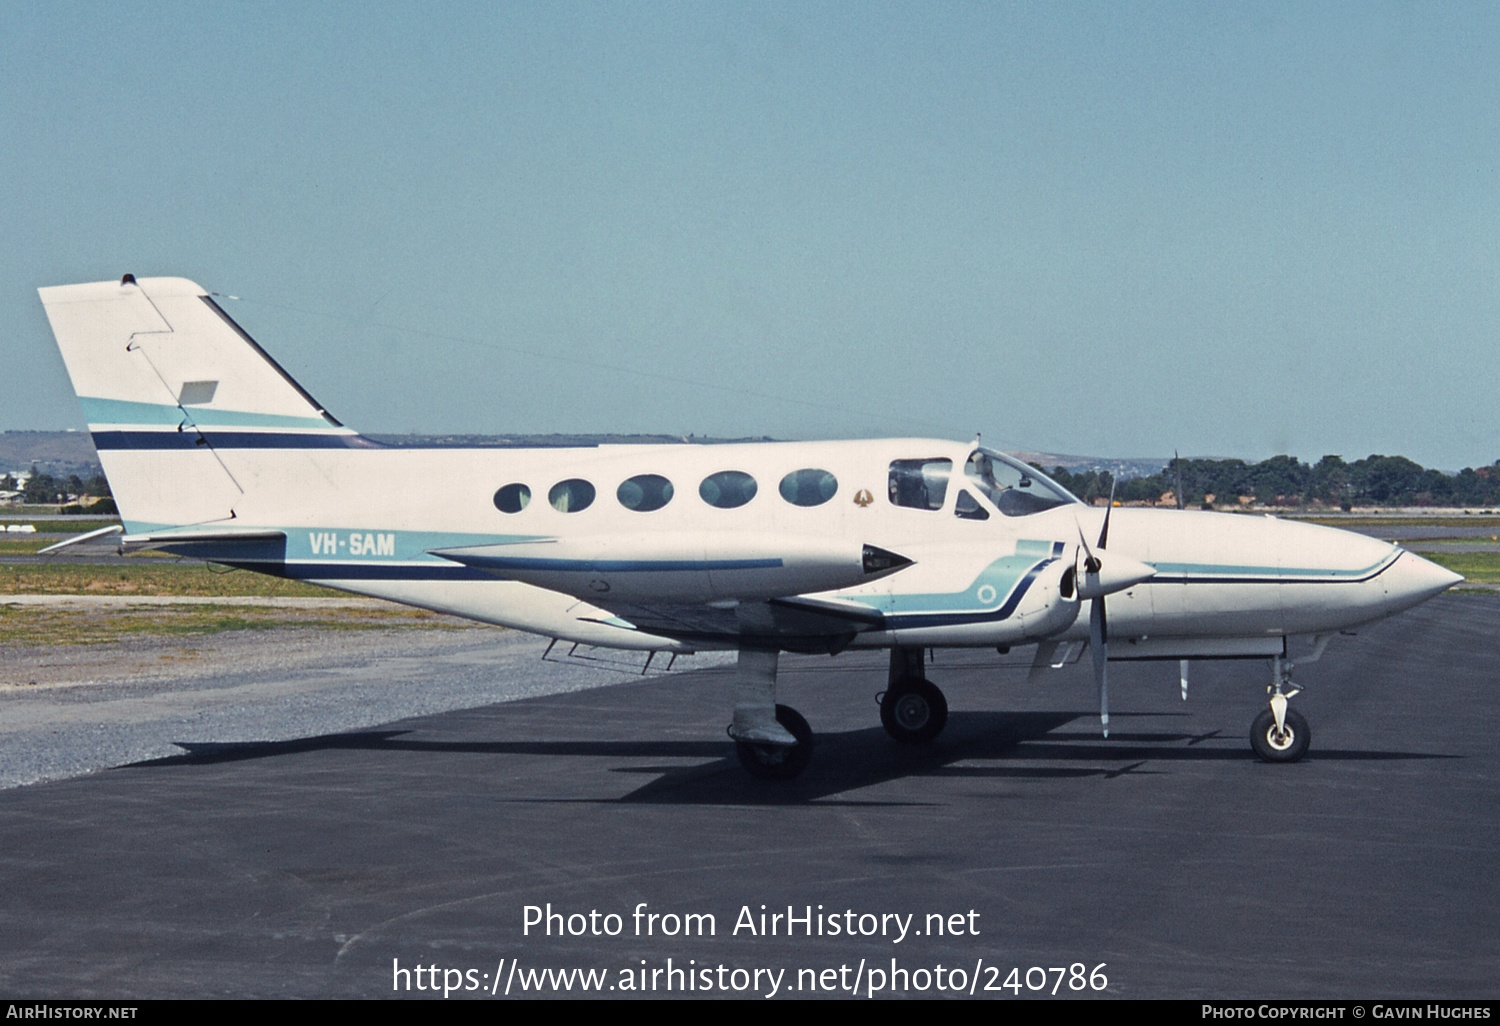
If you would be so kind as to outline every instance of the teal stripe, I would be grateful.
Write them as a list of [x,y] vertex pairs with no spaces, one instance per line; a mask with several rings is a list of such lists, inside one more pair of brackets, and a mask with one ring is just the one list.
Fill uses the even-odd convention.
[[1170,574],[1214,576],[1310,577],[1332,578],[1367,576],[1389,561],[1393,556],[1388,556],[1362,569],[1257,566],[1160,562],[1151,564],[1161,574]]
[[1017,554],[1000,558],[983,569],[964,590],[948,593],[895,593],[886,595],[850,597],[852,601],[877,610],[889,616],[917,613],[951,613],[958,614],[991,612],[1000,608],[1015,588],[1033,569],[1052,559],[1050,542],[1033,543],[1022,541],[1017,544]]
[[[178,426],[184,419],[184,410],[180,406],[91,397],[79,397],[89,426],[117,424],[124,425]],[[304,417],[264,414],[194,406],[188,409],[188,415],[199,427],[239,427],[331,429],[329,422],[321,417]]]
[[[128,534],[168,535],[174,530],[223,530],[228,534],[237,529],[252,530],[281,530],[287,535],[286,558],[290,560],[305,560],[367,562],[372,560],[453,564],[450,560],[428,554],[428,550],[519,543],[547,540],[550,536],[385,530],[373,528],[321,527],[283,527],[275,525],[247,525],[208,524],[187,526],[132,522],[126,524]],[[390,537],[393,543],[388,547],[381,545],[383,537]],[[350,542],[357,535],[358,542]]]

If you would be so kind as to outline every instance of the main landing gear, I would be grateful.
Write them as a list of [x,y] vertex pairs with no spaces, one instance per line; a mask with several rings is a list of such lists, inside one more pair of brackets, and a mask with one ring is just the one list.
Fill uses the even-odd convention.
[[794,739],[795,744],[750,741],[735,739],[736,754],[743,768],[752,776],[762,779],[791,779],[800,775],[810,762],[813,744],[813,733],[805,718],[788,705],[776,704],[775,719]]
[[882,724],[891,738],[904,743],[925,743],[937,737],[946,725],[948,714],[946,699],[939,688],[923,677],[923,649],[919,648],[892,648],[888,688],[879,696]]
[[[800,775],[810,762],[814,742],[813,733],[806,720],[793,708],[775,702],[775,685],[779,658],[777,652],[742,649],[738,655],[735,684],[736,698],[733,721],[726,730],[735,743],[736,755],[745,771],[758,779],[789,780]],[[891,737],[904,743],[923,743],[935,739],[946,725],[949,710],[942,691],[922,676],[924,648],[897,648],[892,650],[888,689],[880,695],[881,721]]]
[[733,721],[726,731],[735,742],[736,754],[743,768],[753,776],[762,779],[792,779],[799,775],[811,760],[814,734],[803,716],[791,707],[775,703],[775,684],[778,662],[778,652],[741,649],[738,656],[736,683],[737,698]]

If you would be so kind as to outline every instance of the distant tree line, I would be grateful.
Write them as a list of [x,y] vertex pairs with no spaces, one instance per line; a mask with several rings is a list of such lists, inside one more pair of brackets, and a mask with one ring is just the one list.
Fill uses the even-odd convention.
[[[1119,481],[1115,493],[1116,501],[1132,503],[1175,504],[1179,481],[1184,504],[1192,507],[1237,506],[1247,497],[1259,504],[1284,506],[1319,505],[1349,509],[1355,506],[1450,506],[1487,507],[1500,506],[1500,460],[1491,466],[1465,469],[1455,475],[1424,467],[1404,457],[1375,455],[1350,463],[1335,455],[1327,455],[1312,466],[1284,454],[1254,464],[1239,460],[1173,459],[1159,474]],[[1107,471],[1073,474],[1058,466],[1049,475],[1087,502],[1109,496],[1113,479]]]
[[48,505],[67,503],[72,498],[88,495],[107,501],[107,509],[97,502],[87,508],[90,513],[115,512],[107,480],[101,475],[96,475],[86,480],[75,474],[65,478],[34,472],[22,484],[12,475],[0,476],[0,490],[8,491],[21,490],[25,504]]

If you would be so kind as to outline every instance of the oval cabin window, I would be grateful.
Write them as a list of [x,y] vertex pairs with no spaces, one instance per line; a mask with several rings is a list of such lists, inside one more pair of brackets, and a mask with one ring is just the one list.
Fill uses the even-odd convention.
[[499,511],[510,514],[518,513],[528,505],[532,494],[529,487],[523,484],[513,483],[500,488],[494,495],[494,505]]
[[621,484],[617,491],[617,497],[622,506],[633,511],[644,512],[654,511],[665,506],[673,497],[673,486],[669,480],[659,475],[646,474],[632,477]]
[[746,504],[756,495],[758,487],[755,479],[747,473],[736,471],[723,471],[705,478],[699,487],[700,497],[711,506],[722,509],[737,508]]
[[548,496],[550,504],[558,511],[568,513],[581,511],[593,503],[596,493],[593,485],[586,480],[578,479],[569,479],[552,486]]
[[833,474],[825,470],[813,468],[808,468],[791,472],[781,480],[779,490],[782,497],[791,504],[803,507],[811,507],[820,505],[832,499],[837,490],[838,482]]

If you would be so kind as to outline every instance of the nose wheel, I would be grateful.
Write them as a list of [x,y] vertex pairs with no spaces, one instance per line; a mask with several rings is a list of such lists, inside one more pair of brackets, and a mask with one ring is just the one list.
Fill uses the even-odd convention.
[[919,678],[903,678],[881,695],[881,721],[888,734],[896,740],[905,743],[924,743],[936,738],[946,724],[948,713],[946,700],[941,690],[929,681]]
[[1261,759],[1268,762],[1295,762],[1307,752],[1310,741],[1310,732],[1306,719],[1299,713],[1289,708],[1285,710],[1282,724],[1279,728],[1273,710],[1268,708],[1260,713],[1253,722],[1250,734],[1252,748]]
[[[1267,762],[1288,763],[1297,761],[1307,752],[1310,742],[1310,730],[1304,717],[1289,707],[1289,699],[1302,690],[1290,681],[1290,671],[1295,662],[1279,656],[1271,660],[1273,679],[1269,704],[1253,721],[1250,736],[1252,748],[1258,757]],[[1328,638],[1321,637],[1312,656],[1299,661],[1307,662],[1314,661],[1321,655]]]

